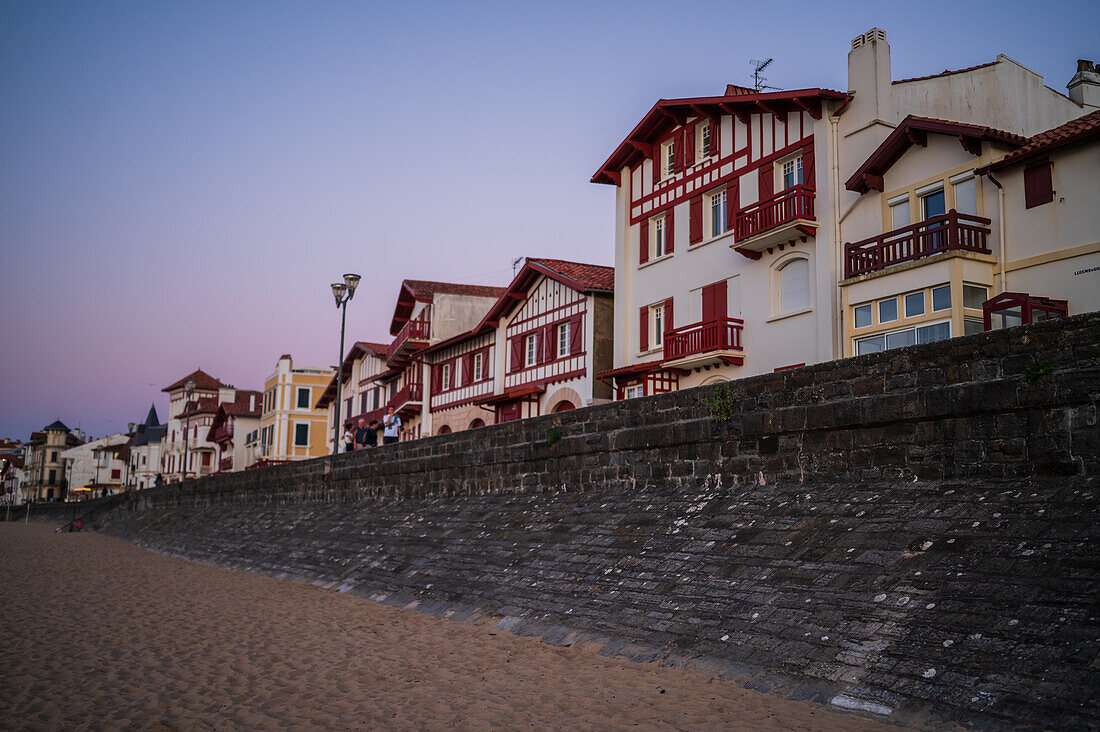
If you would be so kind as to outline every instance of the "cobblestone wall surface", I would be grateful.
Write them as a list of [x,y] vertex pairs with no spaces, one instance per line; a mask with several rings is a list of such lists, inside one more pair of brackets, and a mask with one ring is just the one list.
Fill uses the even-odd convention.
[[599,645],[603,652],[703,666],[752,686],[914,723],[948,720],[994,727],[1100,727],[1100,647],[1097,503],[1099,470],[1100,316],[1088,315],[735,381],[726,388],[706,387],[351,454],[226,476],[140,494],[104,521],[103,530],[155,550],[238,568],[296,578],[384,601],[466,618],[495,616],[503,627],[561,642]]

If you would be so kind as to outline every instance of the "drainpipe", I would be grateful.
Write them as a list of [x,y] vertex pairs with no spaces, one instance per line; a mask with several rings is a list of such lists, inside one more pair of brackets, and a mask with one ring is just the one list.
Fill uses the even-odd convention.
[[999,261],[999,267],[1001,288],[1001,292],[1008,291],[1006,263],[1006,247],[1005,236],[1006,232],[1005,217],[1005,192],[1003,186],[994,176],[991,171],[987,170],[982,173],[998,188],[999,232],[999,248],[1000,252]]
[[830,134],[830,171],[833,201],[832,238],[835,251],[834,261],[835,282],[831,283],[834,291],[834,358],[842,358],[844,350],[843,317],[841,290],[838,284],[843,277],[843,243],[841,237],[840,208],[839,156],[839,135],[838,131],[839,115],[847,105],[847,101],[842,107],[828,117]]

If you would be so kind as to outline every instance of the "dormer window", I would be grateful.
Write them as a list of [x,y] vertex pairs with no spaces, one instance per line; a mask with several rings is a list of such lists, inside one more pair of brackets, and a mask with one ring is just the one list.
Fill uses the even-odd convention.
[[783,185],[784,190],[803,184],[803,162],[802,155],[798,157],[784,162],[782,167]]
[[705,121],[698,126],[696,132],[696,139],[697,143],[696,158],[698,160],[709,156],[713,148],[711,144],[712,128],[710,121]]
[[676,153],[674,140],[671,139],[661,144],[660,153],[661,177],[666,178],[672,175],[675,171],[675,155]]

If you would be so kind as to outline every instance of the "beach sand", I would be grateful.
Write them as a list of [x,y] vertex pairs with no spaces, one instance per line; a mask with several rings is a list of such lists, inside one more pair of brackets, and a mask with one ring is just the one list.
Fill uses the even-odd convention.
[[603,730],[638,726],[649,729],[899,729],[892,725],[740,688],[700,673],[602,657],[589,650],[554,646],[482,625],[461,623],[382,605],[329,590],[165,557],[93,532],[56,534],[52,526],[4,523],[0,527],[0,729],[260,730],[265,729],[440,729],[557,728]]

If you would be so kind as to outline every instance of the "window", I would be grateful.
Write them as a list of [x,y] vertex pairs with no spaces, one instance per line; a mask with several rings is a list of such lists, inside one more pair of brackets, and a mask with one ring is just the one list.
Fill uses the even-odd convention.
[[48,483],[52,484],[56,483],[56,470],[52,468],[49,472],[49,476]]
[[880,323],[890,322],[898,319],[898,302],[896,298],[892,298],[883,300],[878,303],[879,319]]
[[567,321],[558,326],[558,357],[567,357],[570,353],[570,342],[571,338],[570,329],[570,322]]
[[525,366],[529,367],[535,365],[537,361],[537,334],[532,334],[525,337]]
[[932,289],[932,311],[946,310],[951,308],[951,300],[950,285],[945,285]]
[[944,322],[931,325],[913,327],[859,339],[855,343],[857,356],[915,344],[927,343],[950,338],[950,322]]
[[483,354],[479,352],[474,355],[473,368],[473,381],[480,381],[483,377]]
[[787,189],[803,183],[803,159],[800,157],[784,162],[782,166],[783,188]]
[[726,232],[726,212],[727,210],[726,191],[724,189],[709,195],[710,227],[710,237],[718,236]]
[[121,469],[111,469],[111,476],[112,480],[119,480],[121,476]]
[[442,365],[441,382],[441,390],[446,391],[450,389],[451,379],[451,363],[447,363]]
[[913,317],[925,314],[925,304],[924,291],[911,293],[904,296],[905,312],[905,317]]
[[650,307],[650,320],[652,331],[652,336],[650,340],[651,346],[653,348],[661,347],[663,343],[664,317],[664,304]]
[[625,388],[625,398],[629,399],[641,397],[643,396],[643,389],[642,385],[632,385]]
[[675,145],[673,140],[669,140],[661,145],[661,177],[666,178],[672,175],[675,170]]
[[1051,163],[1046,161],[1034,166],[1025,168],[1024,175],[1025,208],[1029,209],[1052,202],[1054,197]]
[[982,318],[974,318],[968,317],[964,319],[964,335],[969,335],[984,332],[984,322]]
[[872,325],[872,304],[866,304],[855,307],[854,310],[854,327],[858,328],[865,327]]
[[53,462],[57,462],[58,458],[58,452],[56,451],[51,451],[51,456],[50,461]]
[[966,308],[981,309],[983,304],[987,298],[987,288],[978,286],[963,284],[963,305]]
[[297,393],[297,409],[309,409],[311,405],[310,402],[311,390],[308,388],[298,388]]
[[954,208],[960,213],[977,216],[977,205],[976,182],[973,173],[967,173],[951,179],[954,192],[955,204]]
[[665,254],[666,246],[666,233],[665,229],[666,223],[666,217],[660,217],[655,220],[653,229],[654,233],[654,258],[659,258]]
[[711,144],[712,126],[709,121],[705,121],[697,127],[696,134],[696,160],[700,160],[712,154],[713,147]]
[[926,220],[933,217],[942,215],[946,213],[944,192],[942,188],[920,195],[922,219]]
[[911,222],[909,203],[909,197],[906,195],[890,200],[888,203],[890,211],[890,223],[891,229],[898,229],[908,226]]
[[294,442],[295,446],[309,446],[309,423],[297,423],[295,426],[295,435]]
[[809,309],[810,302],[809,261],[804,258],[796,258],[784,264],[778,273],[779,283],[779,301],[778,314],[783,315]]

